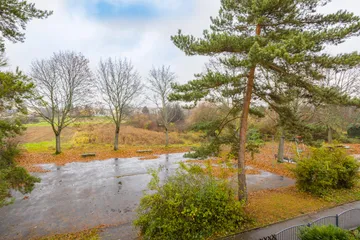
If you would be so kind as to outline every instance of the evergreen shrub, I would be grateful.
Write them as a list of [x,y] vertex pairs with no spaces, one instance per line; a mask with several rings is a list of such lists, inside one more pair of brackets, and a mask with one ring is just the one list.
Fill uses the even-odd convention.
[[356,183],[359,176],[358,174],[359,164],[353,157],[348,155],[345,150],[335,147],[323,147],[319,148],[313,149],[310,157],[300,160],[294,169],[294,172],[296,177],[297,187],[301,190],[309,192],[318,195],[325,195],[330,189],[352,188]]
[[169,177],[161,184],[158,171],[152,171],[152,179],[149,184],[150,193],[145,193],[137,210],[137,218],[134,222],[134,225],[139,228],[144,239],[206,239],[210,237],[232,233],[239,230],[248,220],[243,209],[243,203],[235,199],[235,193],[227,180],[217,179],[209,174],[205,174],[203,169],[199,166],[188,166],[181,164],[180,169],[173,175]]

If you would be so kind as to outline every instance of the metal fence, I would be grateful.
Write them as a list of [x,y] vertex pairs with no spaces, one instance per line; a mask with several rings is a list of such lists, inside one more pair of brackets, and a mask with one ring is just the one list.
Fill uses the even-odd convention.
[[270,236],[259,239],[262,240],[277,240],[276,235],[272,235]]
[[269,239],[276,240],[300,240],[299,235],[301,229],[307,227],[315,226],[332,225],[348,230],[353,230],[360,226],[360,209],[352,209],[343,212],[335,216],[329,216],[318,219],[310,223],[302,225],[294,226],[283,230],[273,235],[260,239],[261,240],[265,240]]

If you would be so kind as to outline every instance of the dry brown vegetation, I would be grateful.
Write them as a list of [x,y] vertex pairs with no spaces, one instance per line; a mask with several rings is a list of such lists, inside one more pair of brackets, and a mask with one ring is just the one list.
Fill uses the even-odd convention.
[[93,228],[85,229],[81,231],[77,232],[60,234],[57,234],[49,236],[37,238],[33,238],[33,240],[96,240],[100,239],[99,233],[103,231],[104,228],[119,226],[117,225],[107,225],[103,224]]
[[[277,152],[277,143],[266,143],[261,149],[260,153],[255,154],[255,159],[251,160],[250,154],[247,154],[246,159],[246,165],[254,168],[259,169],[290,178],[295,178],[291,170],[294,166],[294,164],[286,163],[278,163],[274,156]],[[293,156],[295,156],[295,148],[294,144],[287,143],[285,147],[286,151]]]
[[[246,174],[256,175],[260,173],[259,170],[267,171],[272,173],[291,178],[295,178],[291,170],[296,165],[288,163],[278,163],[274,156],[277,152],[277,143],[272,142],[268,142],[260,149],[260,153],[256,154],[254,160],[252,160],[250,154],[246,154],[246,166],[250,166],[252,168],[246,170]],[[225,150],[221,157],[208,160],[189,160],[188,162],[199,164],[209,164],[213,165],[214,175],[218,176],[222,175],[225,170],[225,175],[230,177],[236,174],[237,172],[236,168],[232,168],[227,166],[226,162],[234,167],[238,163],[234,160],[226,161],[226,152]],[[286,144],[287,153],[295,155],[296,150],[295,145],[291,143]]]
[[[95,143],[104,144],[112,144],[114,137],[114,125],[110,123],[97,123],[93,124],[83,124],[76,126],[72,126],[64,129],[61,136],[62,143],[81,144]],[[163,132],[157,132],[125,125],[121,128],[119,141],[120,145],[162,145],[165,141],[165,137]],[[50,126],[32,126],[27,129],[22,136],[18,138],[19,142],[22,143],[51,141],[54,139],[54,135]],[[170,144],[183,144],[188,142],[186,141],[194,141],[199,139],[197,134],[189,133],[184,134],[175,132],[171,132],[169,135],[170,139]]]
[[[40,164],[54,163],[58,165],[62,165],[72,162],[84,162],[114,158],[140,157],[144,160],[157,158],[157,155],[168,153],[186,152],[190,150],[190,146],[198,142],[199,134],[193,133],[186,133],[171,132],[169,135],[172,146],[165,148],[163,145],[165,141],[164,133],[126,126],[121,129],[120,138],[120,147],[119,151],[113,151],[112,143],[114,136],[114,126],[109,123],[97,123],[93,124],[80,124],[65,129],[62,135],[63,152],[58,155],[54,155],[55,150],[53,141],[54,137],[50,126],[30,126],[23,135],[18,138],[22,150],[21,155],[17,158],[17,162],[31,172],[47,172],[40,167],[33,165]],[[96,154],[96,156],[83,158],[81,154],[90,152]],[[152,153],[139,153],[136,151],[144,149],[151,149]]]
[[[186,162],[193,164],[200,164],[205,166],[204,171],[216,177],[222,178],[226,179],[234,177],[237,173],[236,162],[234,161],[224,161],[223,159],[219,158],[218,159],[198,160],[189,160]],[[247,169],[246,170],[246,174],[251,175],[256,175],[261,173],[259,169],[249,168]]]
[[360,144],[345,144],[343,145],[348,146],[351,148],[347,150],[349,154],[360,154]]

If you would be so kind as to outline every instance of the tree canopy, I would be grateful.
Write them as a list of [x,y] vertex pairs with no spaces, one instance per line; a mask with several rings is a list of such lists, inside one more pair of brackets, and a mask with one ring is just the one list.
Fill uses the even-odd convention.
[[[30,98],[34,86],[29,80],[29,78],[17,69],[16,72],[4,71],[0,71],[0,207],[11,203],[11,189],[17,190],[25,194],[31,192],[35,184],[39,179],[28,174],[24,168],[18,167],[14,160],[18,152],[16,148],[16,144],[10,140],[21,132],[24,128],[19,118],[19,114],[26,114],[27,112],[25,101]],[[4,39],[14,42],[23,42],[25,38],[25,33],[21,31],[26,29],[26,24],[33,19],[42,19],[47,17],[53,13],[50,11],[37,10],[34,3],[28,3],[27,1],[11,0],[0,0],[0,67],[6,66],[6,59],[4,55],[5,48]]]
[[28,3],[28,1],[10,0],[2,0],[0,3],[0,32],[2,33],[2,37],[0,40],[0,50],[4,51],[5,48],[4,43],[2,38],[7,39],[13,42],[23,42],[25,39],[25,33],[21,30],[26,30],[26,24],[33,19],[42,19],[46,18],[52,14],[52,11],[40,10],[36,8],[34,3]]
[[25,169],[16,166],[14,159],[17,153],[16,146],[13,142],[8,140],[21,133],[24,128],[19,118],[19,114],[26,114],[27,110],[25,104],[26,99],[30,98],[33,87],[33,84],[29,82],[29,78],[18,70],[14,73],[10,72],[4,72],[0,71],[0,207],[13,202],[8,198],[11,197],[10,189],[15,189],[23,193],[28,193],[34,188],[34,184],[39,181],[39,179],[28,174]]
[[360,25],[360,18],[352,13],[342,10],[329,14],[322,14],[317,11],[331,1],[327,0],[222,0],[219,16],[211,19],[212,23],[209,30],[205,30],[201,39],[188,35],[184,35],[180,29],[178,34],[171,37],[174,44],[188,55],[204,55],[218,58],[221,64],[235,72],[235,76],[226,71],[221,72],[209,70],[205,73],[197,75],[195,79],[184,85],[175,85],[171,99],[189,102],[196,102],[204,100],[213,92],[220,89],[224,96],[230,93],[239,95],[239,101],[237,105],[241,106],[240,125],[240,143],[238,159],[239,175],[239,199],[246,199],[245,164],[245,147],[248,116],[250,109],[250,103],[257,99],[266,103],[280,115],[286,116],[296,122],[296,117],[286,103],[291,100],[292,92],[296,92],[298,97],[314,101],[325,101],[332,104],[357,104],[359,100],[353,99],[331,87],[322,86],[319,81],[324,77],[322,73],[323,69],[331,69],[338,70],[352,68],[360,62],[360,56],[358,52],[336,54],[330,54],[325,51],[327,46],[340,44],[351,37],[359,35]]

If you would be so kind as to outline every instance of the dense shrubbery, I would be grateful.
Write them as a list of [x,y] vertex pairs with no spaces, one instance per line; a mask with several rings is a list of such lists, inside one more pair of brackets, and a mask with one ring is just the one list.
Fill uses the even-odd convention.
[[347,155],[343,149],[322,147],[323,148],[314,149],[310,157],[299,161],[294,171],[296,177],[298,189],[307,191],[317,195],[323,195],[332,189],[349,188],[353,187],[358,179],[358,171],[359,165],[353,157]]
[[326,226],[320,226],[306,227],[301,230],[299,236],[301,240],[352,240],[356,240],[357,238],[352,234],[349,231],[330,225]]
[[[327,141],[328,139],[328,129],[325,125],[315,124],[308,124],[307,127],[308,127],[312,137],[312,141]],[[339,140],[344,136],[333,129],[332,132],[332,139],[335,140]]]
[[352,125],[354,126],[350,126],[347,131],[348,136],[352,138],[360,138],[360,126],[358,125]]
[[214,177],[205,174],[202,168],[198,166],[193,166],[189,167],[182,164],[180,168],[176,173],[165,180],[164,184],[160,184],[159,176],[157,171],[152,171],[152,179],[149,185],[149,189],[157,192],[152,194],[146,194],[141,200],[138,210],[138,217],[134,222],[135,226],[139,227],[144,238],[145,239],[205,239],[214,235],[230,233],[240,229],[247,220],[244,212],[242,203],[236,200],[234,192],[229,185],[228,180],[219,180]]
[[141,128],[149,130],[155,130],[155,131],[159,130],[158,124],[156,121],[156,119],[153,119],[150,114],[135,114],[131,117],[131,122],[130,120],[129,124],[137,128]]

